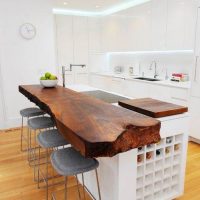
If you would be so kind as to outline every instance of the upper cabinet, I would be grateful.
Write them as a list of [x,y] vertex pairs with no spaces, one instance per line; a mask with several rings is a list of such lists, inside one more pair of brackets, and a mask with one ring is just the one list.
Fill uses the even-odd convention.
[[146,50],[150,50],[151,48],[151,2],[138,6],[130,8],[115,14],[111,16],[107,16],[102,19],[102,35],[103,49],[105,52],[110,51],[127,51]]
[[73,64],[74,57],[74,53],[73,55],[74,50],[73,31],[73,17],[71,16],[67,16],[55,15],[56,27],[56,39],[57,55],[57,59],[60,71],[61,70],[61,66],[69,66],[72,62]]
[[64,66],[69,69],[70,69],[70,64],[83,64],[87,66],[85,67],[73,66],[71,71],[66,71],[65,76],[66,74],[66,84],[81,83],[86,83],[88,79],[88,65],[89,61],[88,60],[89,42],[88,19],[87,17],[71,16],[60,15],[56,15],[55,17],[56,23],[56,36],[57,58],[59,76],[59,79],[62,80],[62,66]]
[[166,26],[167,24],[166,33],[166,49],[172,50],[181,49],[194,49],[195,28],[196,10],[196,0],[167,0],[167,21]]
[[97,52],[102,52],[101,30],[101,18],[99,17],[89,17],[88,19],[89,35],[89,51],[92,52],[96,53]]
[[166,25],[167,17],[167,0],[152,0],[152,9],[151,7],[152,15],[152,27],[151,31],[152,45],[152,50],[165,50],[166,48],[166,33],[167,23]]
[[89,41],[88,23],[88,17],[84,17],[74,16],[73,19],[73,23],[74,41],[74,63],[77,64],[88,64],[88,59]]
[[192,49],[194,48],[195,28],[197,1],[195,0],[154,0],[135,7],[133,7],[117,13],[111,16],[107,16],[102,19],[101,37],[104,51],[135,51],[158,50],[179,50]]

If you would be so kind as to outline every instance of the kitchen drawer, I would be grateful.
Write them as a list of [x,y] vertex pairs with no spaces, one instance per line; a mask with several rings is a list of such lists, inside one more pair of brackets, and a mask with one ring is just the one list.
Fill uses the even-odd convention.
[[170,91],[171,97],[171,99],[172,103],[173,103],[186,106],[188,105],[189,91],[188,89],[176,88],[171,88],[171,93]]
[[171,91],[171,98],[174,99],[185,101],[187,101],[189,96],[189,93],[187,89],[177,88],[172,88]]

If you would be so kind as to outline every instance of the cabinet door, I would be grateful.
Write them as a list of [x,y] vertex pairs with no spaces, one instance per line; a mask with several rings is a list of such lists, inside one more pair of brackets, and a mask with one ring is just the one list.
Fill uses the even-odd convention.
[[92,52],[102,52],[101,35],[101,22],[100,18],[96,17],[93,17],[88,19],[89,33],[89,51]]
[[195,0],[185,0],[185,17],[183,21],[185,25],[184,38],[184,44],[183,49],[194,49],[195,45],[195,31],[197,15],[198,2]]
[[197,10],[197,20],[196,33],[195,50],[195,61],[193,69],[192,78],[192,86],[191,93],[193,97],[200,97],[200,6]]
[[57,55],[57,59],[59,70],[59,77],[61,80],[61,70],[62,70],[61,66],[69,66],[72,62],[73,64],[73,47],[73,17],[70,16],[56,15],[55,14],[56,32],[56,39]]
[[74,43],[74,59],[73,63],[76,64],[84,64],[88,65],[88,59],[89,41],[89,36],[88,21],[88,17],[84,17],[74,16],[73,19],[73,25]]
[[69,72],[65,74],[65,83],[66,85],[70,85],[74,84],[74,74]]
[[190,128],[190,133],[189,131],[190,136],[191,136],[200,140],[200,105],[199,107],[200,102],[199,98],[193,98],[193,96],[190,100],[190,113],[191,117]]
[[122,94],[124,94],[123,90],[124,92],[123,88],[124,80],[123,78],[112,77],[111,81],[110,82],[110,91],[116,93],[124,95]]
[[89,82],[88,73],[84,73],[79,72],[75,73],[75,78],[74,83],[77,84],[83,84],[88,85]]
[[117,41],[118,36],[119,26],[117,19],[117,17],[113,16],[107,16],[102,18],[102,29],[101,33],[102,35],[103,51],[106,52],[118,51],[119,41]]
[[166,32],[167,14],[167,0],[153,0],[152,3],[152,49],[155,50],[165,50],[166,40]]
[[168,3],[167,10],[167,25],[166,44],[166,49],[168,50],[172,50],[183,49],[184,40],[185,22],[185,0],[168,0],[167,3]]

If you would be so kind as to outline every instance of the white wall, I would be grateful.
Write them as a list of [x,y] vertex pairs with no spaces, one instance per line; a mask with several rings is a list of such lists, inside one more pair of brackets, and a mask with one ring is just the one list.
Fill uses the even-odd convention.
[[[2,78],[0,82],[3,91],[0,90],[0,101],[4,100],[4,102],[0,102],[0,110],[3,104],[5,112],[0,112],[0,128],[6,128],[18,126],[20,121],[19,110],[31,105],[27,99],[18,92],[18,85],[25,84],[38,84],[41,73],[46,71],[55,72],[55,58],[54,35],[54,21],[52,11],[52,0],[5,0],[7,1],[0,0],[0,63]],[[22,38],[19,33],[19,27],[26,22],[32,23],[37,28],[37,34],[35,38],[29,41]],[[1,121],[5,118],[4,122]]]
[[[193,64],[193,53],[169,53],[159,54],[153,53],[151,54],[141,54],[137,55],[131,54],[111,55],[107,58],[109,58],[109,68],[106,70],[109,71],[114,72],[114,67],[117,66],[123,66],[125,70],[125,73],[129,73],[129,67],[133,67],[134,69],[135,75],[140,75],[144,72],[146,76],[153,76],[154,74],[154,65],[152,71],[149,70],[150,64],[151,66],[152,61],[157,61],[158,73],[160,77],[164,78],[166,74],[166,69],[168,72],[169,77],[172,73],[186,73],[191,74],[191,72]],[[140,66],[140,74],[139,73],[139,64]]]

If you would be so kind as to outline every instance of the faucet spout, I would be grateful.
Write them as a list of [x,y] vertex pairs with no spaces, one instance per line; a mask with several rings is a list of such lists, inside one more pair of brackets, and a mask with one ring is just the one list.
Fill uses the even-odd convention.
[[154,70],[155,68],[154,74],[154,78],[157,78],[159,75],[157,69],[157,62],[156,61],[152,61],[151,66],[150,64],[149,70],[152,70],[153,64],[154,66]]

